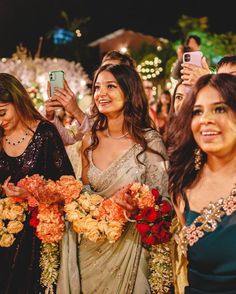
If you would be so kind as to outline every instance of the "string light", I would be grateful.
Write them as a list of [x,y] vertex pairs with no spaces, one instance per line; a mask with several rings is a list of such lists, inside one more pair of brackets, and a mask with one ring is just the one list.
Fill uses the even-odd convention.
[[163,62],[157,57],[153,57],[155,58],[152,60],[146,60],[142,62],[142,63],[137,66],[137,70],[141,75],[144,80],[155,79],[163,70],[163,68],[159,65]]
[[78,29],[77,28],[75,32],[77,37],[81,37],[82,35],[80,30]]
[[123,54],[128,52],[128,51],[127,47],[122,47],[120,50],[121,54],[122,52]]

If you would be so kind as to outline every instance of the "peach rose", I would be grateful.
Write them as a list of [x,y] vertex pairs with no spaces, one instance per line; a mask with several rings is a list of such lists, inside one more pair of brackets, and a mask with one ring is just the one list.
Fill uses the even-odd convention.
[[105,238],[103,237],[98,229],[98,227],[85,232],[84,235],[87,239],[88,238],[90,241],[95,242],[99,241]]
[[0,221],[0,231],[2,231],[4,227],[4,223],[1,219]]
[[108,227],[106,233],[107,238],[110,243],[112,243],[116,241],[121,235],[123,230],[123,226],[118,222],[116,221],[112,221],[108,223]]
[[85,220],[83,219],[77,219],[77,220],[73,222],[73,227],[74,231],[78,233],[82,233],[86,230],[85,225]]
[[23,224],[19,221],[10,221],[7,226],[7,231],[12,234],[14,234],[20,232],[23,228]]
[[13,234],[4,233],[0,238],[0,247],[10,247],[13,243],[15,239],[13,235]]

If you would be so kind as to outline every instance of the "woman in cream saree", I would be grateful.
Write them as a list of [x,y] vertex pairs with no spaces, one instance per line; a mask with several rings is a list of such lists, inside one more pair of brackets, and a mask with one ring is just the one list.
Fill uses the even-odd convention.
[[[98,293],[105,294],[142,294],[151,293],[148,281],[148,253],[141,245],[139,234],[136,229],[134,223],[128,222],[120,238],[114,244],[107,241],[99,241],[95,243],[85,238],[81,237],[76,246],[77,239],[71,230],[65,237],[62,244],[62,256],[60,273],[57,288],[57,294],[77,294],[81,293],[86,294]],[[163,196],[167,196],[166,151],[159,133],[155,130],[150,128],[143,132],[148,148],[158,152],[154,153],[147,149],[142,153],[143,149],[140,144],[134,142],[103,170],[97,167],[94,162],[94,151],[90,149],[88,152],[88,168],[87,175],[90,185],[95,192],[106,199],[112,196],[121,189],[131,183],[135,182],[139,182],[147,185],[151,188],[157,188]],[[106,71],[113,67],[127,67],[122,65],[117,65],[113,66],[105,66]]]

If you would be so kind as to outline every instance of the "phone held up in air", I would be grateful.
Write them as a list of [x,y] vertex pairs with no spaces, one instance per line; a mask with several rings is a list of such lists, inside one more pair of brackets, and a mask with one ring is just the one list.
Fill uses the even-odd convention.
[[204,54],[200,51],[192,51],[190,52],[185,52],[183,55],[183,63],[187,63],[199,66],[200,67],[202,67],[202,63],[201,63],[203,55]]
[[50,96],[53,96],[55,92],[55,88],[64,88],[64,71],[60,70],[53,70],[55,71],[50,71],[49,74],[50,90]]

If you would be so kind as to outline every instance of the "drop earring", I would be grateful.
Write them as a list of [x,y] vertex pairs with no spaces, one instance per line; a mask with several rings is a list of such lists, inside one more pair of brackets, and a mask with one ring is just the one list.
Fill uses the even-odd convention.
[[202,163],[202,156],[201,149],[198,147],[197,147],[194,152],[194,167],[195,171],[196,171],[200,170]]

